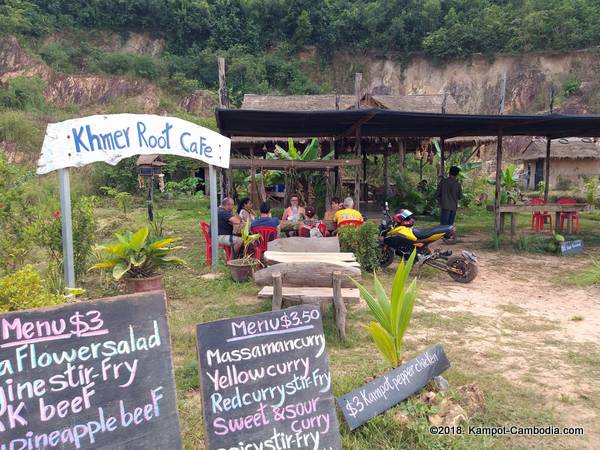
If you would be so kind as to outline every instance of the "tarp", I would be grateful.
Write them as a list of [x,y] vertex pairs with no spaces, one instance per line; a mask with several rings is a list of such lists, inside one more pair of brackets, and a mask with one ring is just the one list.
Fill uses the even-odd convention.
[[227,168],[229,164],[231,140],[214,131],[175,117],[137,114],[114,114],[112,115],[96,115],[48,124],[37,169],[37,174],[43,174],[66,167],[80,167],[93,162],[101,161],[114,165],[125,158],[137,155],[159,154],[181,156],[197,159],[216,166]]
[[277,136],[300,137],[327,137],[353,134],[357,125],[361,125],[361,135],[367,137],[438,137],[447,138],[463,136],[497,136],[501,133],[506,136],[547,136],[551,138],[570,137],[600,137],[600,116],[564,115],[557,114],[537,115],[477,115],[403,112],[379,109],[331,111],[289,112],[276,111],[216,109],[217,123],[222,134],[229,136],[240,136],[273,137]]

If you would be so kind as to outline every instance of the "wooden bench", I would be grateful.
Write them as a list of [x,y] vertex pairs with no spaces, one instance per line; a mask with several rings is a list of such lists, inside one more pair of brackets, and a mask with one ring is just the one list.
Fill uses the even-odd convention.
[[349,277],[358,280],[362,279],[360,269],[353,266],[339,265],[334,262],[295,262],[276,264],[256,272],[254,276],[256,283],[263,287],[257,296],[261,298],[271,298],[273,310],[306,303],[319,305],[323,314],[328,305],[332,305],[338,335],[344,339],[346,335],[346,327],[347,305],[360,304],[360,298],[359,290],[355,287]]

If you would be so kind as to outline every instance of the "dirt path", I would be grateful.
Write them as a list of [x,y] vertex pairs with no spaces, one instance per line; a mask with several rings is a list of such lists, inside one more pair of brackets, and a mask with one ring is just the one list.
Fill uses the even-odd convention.
[[[434,313],[439,315],[441,323],[452,320],[465,322],[464,328],[453,326],[446,329],[443,334],[461,336],[457,341],[474,365],[484,371],[497,371],[511,381],[539,392],[541,401],[554,411],[565,425],[584,426],[586,430],[585,442],[562,439],[564,445],[570,446],[576,441],[578,449],[583,444],[590,448],[600,448],[600,418],[598,414],[600,403],[600,289],[564,287],[557,283],[557,278],[567,265],[574,268],[587,263],[587,258],[561,258],[537,255],[517,255],[511,252],[495,252],[478,250],[479,276],[470,284],[465,285],[453,282],[449,277],[439,276],[424,283],[423,292],[425,300],[415,311],[422,314]],[[464,242],[456,249],[469,247],[470,242]]]

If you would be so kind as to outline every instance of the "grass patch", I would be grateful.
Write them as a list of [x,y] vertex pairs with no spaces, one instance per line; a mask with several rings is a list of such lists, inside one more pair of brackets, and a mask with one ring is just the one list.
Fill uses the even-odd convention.
[[497,308],[505,312],[513,314],[524,314],[528,311],[527,310],[517,305],[513,304],[506,304],[502,305],[497,305]]

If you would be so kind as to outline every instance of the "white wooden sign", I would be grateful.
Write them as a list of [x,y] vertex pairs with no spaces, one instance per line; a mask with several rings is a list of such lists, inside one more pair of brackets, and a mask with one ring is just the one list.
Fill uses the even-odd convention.
[[230,149],[231,143],[230,139],[214,131],[174,117],[134,114],[114,114],[112,115],[97,115],[74,119],[48,125],[37,170],[37,174],[44,174],[59,169],[70,167],[80,167],[90,163],[102,161],[114,165],[125,158],[142,154],[161,154],[188,157],[204,161],[208,164],[225,168],[229,168]]

